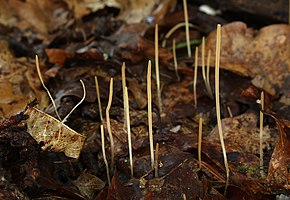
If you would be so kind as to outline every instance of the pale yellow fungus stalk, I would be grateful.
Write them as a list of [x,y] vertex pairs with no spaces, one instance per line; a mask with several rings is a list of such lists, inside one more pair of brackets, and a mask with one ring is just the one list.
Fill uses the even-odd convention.
[[128,139],[129,156],[130,168],[131,173],[131,177],[133,177],[133,161],[132,150],[131,133],[130,120],[129,109],[129,105],[128,90],[126,86],[125,88],[125,103],[126,107],[124,108],[126,108],[125,112],[126,116],[126,123]]
[[265,177],[265,174],[263,164],[263,119],[264,103],[264,93],[263,91],[261,92],[260,101],[261,108],[260,115],[260,126],[259,131],[260,135],[259,133],[260,149],[259,147],[260,153],[260,171],[261,177]]
[[103,125],[100,125],[101,133],[101,137],[102,153],[106,169],[107,179],[109,185],[110,187],[110,175],[108,163],[106,157],[105,146],[105,142],[104,137],[105,139],[104,134],[104,130]]
[[211,50],[208,51],[207,64],[206,79],[206,89],[209,95],[209,96],[212,100],[214,99],[213,94],[210,83],[210,64],[211,54]]
[[174,67],[176,76],[178,81],[180,81],[180,77],[178,73],[178,66],[176,54],[176,42],[174,38],[173,40],[172,49],[173,55]]
[[149,137],[150,148],[151,162],[151,166],[153,170],[154,168],[154,153],[153,136],[152,119],[152,105],[151,88],[151,61],[149,60],[148,64],[147,81],[147,88],[148,106],[148,119]]
[[156,143],[155,152],[155,178],[158,178],[159,175],[158,170],[158,166],[159,152],[159,143]]
[[199,120],[199,125],[198,140],[198,157],[199,165],[199,169],[201,169],[201,152],[202,136],[202,124],[203,126],[202,121],[203,121],[202,119],[202,115]]
[[121,72],[122,86],[123,96],[124,112],[124,130],[126,127],[126,113],[125,109],[126,110],[125,95],[126,80],[125,69],[125,63],[124,61],[121,68]]
[[99,86],[98,80],[96,75],[95,77],[95,84],[97,96],[98,104],[99,113],[101,121],[102,123],[103,120],[102,109],[100,97]]
[[197,93],[196,89],[197,81],[197,77],[198,61],[198,47],[196,47],[195,50],[195,58],[194,73],[193,87],[194,97],[194,105],[196,109],[197,107]]
[[106,120],[108,132],[110,140],[111,152],[111,169],[113,172],[114,164],[114,144],[111,128],[110,119],[110,115],[109,113],[111,106],[113,95],[113,78],[111,78],[110,81],[109,91],[108,104],[106,110]]
[[156,78],[157,92],[158,104],[160,113],[162,113],[162,103],[161,96],[160,83],[159,66],[159,53],[158,36],[158,24],[156,24],[155,27],[155,66]]
[[218,127],[218,131],[220,139],[222,149],[224,160],[225,167],[226,171],[226,179],[225,194],[229,183],[229,170],[227,157],[226,150],[224,142],[222,127],[221,120],[220,108],[219,89],[219,76],[220,58],[220,53],[221,35],[221,26],[219,23],[217,26],[216,51],[215,70],[215,89],[216,107],[217,123]]
[[183,0],[184,14],[185,22],[186,26],[185,24],[186,37],[187,45],[188,57],[191,57],[191,53],[190,38],[189,30],[188,17],[187,2],[187,0]]

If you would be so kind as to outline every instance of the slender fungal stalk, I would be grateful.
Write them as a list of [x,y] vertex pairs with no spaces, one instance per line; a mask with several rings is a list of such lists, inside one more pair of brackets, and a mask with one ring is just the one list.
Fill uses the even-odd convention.
[[187,2],[187,0],[183,0],[184,14],[185,22],[186,26],[185,24],[186,37],[187,45],[188,57],[191,57],[191,52],[190,39],[189,30],[188,17]]
[[130,166],[131,174],[132,179],[133,177],[133,164],[132,149],[131,134],[130,123],[129,106],[128,90],[126,86],[125,89],[125,103],[126,107],[125,105],[126,111],[125,109],[126,119],[127,132],[128,138],[129,155]]
[[227,158],[226,150],[224,142],[222,127],[221,121],[220,108],[219,89],[219,75],[220,57],[220,53],[221,35],[221,26],[219,23],[217,26],[216,51],[215,70],[215,89],[216,107],[217,123],[218,127],[218,131],[220,139],[222,149],[224,160],[225,167],[226,171],[226,178],[225,195],[229,182],[229,170]]
[[123,96],[124,112],[124,122],[123,120],[124,124],[124,130],[126,127],[126,110],[125,95],[126,80],[125,69],[125,62],[123,62],[121,69],[122,86]]
[[[177,24],[168,31],[165,36],[162,42],[162,47],[165,48],[167,39],[170,38],[171,35],[178,29],[184,26],[186,26],[186,23],[185,22],[181,22]],[[190,28],[194,28],[199,29],[199,27],[190,23],[188,23],[188,25]]]
[[198,140],[198,155],[199,165],[199,169],[201,169],[201,152],[202,136],[202,124],[203,126],[202,121],[203,121],[202,119],[202,115],[199,120],[199,125]]
[[265,174],[263,164],[263,119],[264,103],[264,93],[262,90],[260,98],[261,109],[260,114],[260,127],[259,132],[260,132],[259,136],[261,137],[259,137],[260,143],[260,171],[261,177],[265,177]]
[[194,73],[194,79],[193,84],[194,100],[194,105],[196,109],[197,107],[197,93],[196,91],[197,77],[198,61],[198,47],[196,47],[195,50],[195,58]]
[[158,24],[156,24],[155,27],[155,66],[156,78],[157,92],[158,104],[160,113],[162,113],[162,105],[161,96],[160,83],[159,66],[159,54],[158,37]]
[[176,42],[174,38],[173,40],[172,49],[173,53],[173,57],[174,65],[175,73],[178,81],[180,81],[180,77],[178,73],[178,66],[176,54]]
[[202,37],[202,48],[201,52],[202,64],[202,75],[205,85],[207,85],[206,79],[205,64],[205,37]]
[[110,187],[110,175],[108,163],[106,158],[105,145],[104,134],[104,130],[103,125],[100,125],[101,132],[101,136],[102,152],[104,161],[106,168],[107,180]]
[[151,168],[154,169],[154,153],[153,136],[152,119],[152,105],[151,88],[151,61],[149,60],[148,64],[147,81],[147,88],[148,106],[148,118],[149,136],[150,149],[151,161]]
[[231,118],[233,118],[233,116],[230,106],[227,106],[227,110],[230,117]]
[[159,175],[158,170],[158,166],[159,152],[159,143],[156,143],[155,152],[155,178],[158,178]]
[[66,122],[67,119],[71,114],[84,100],[86,96],[86,91],[85,86],[82,80],[80,80],[83,90],[83,96],[79,103],[75,105],[71,111],[67,114],[65,118],[61,121],[62,123]]
[[102,109],[100,97],[99,86],[98,80],[96,75],[95,77],[95,84],[97,96],[98,103],[99,113],[101,121],[102,123],[103,120]]
[[58,112],[57,109],[55,102],[47,87],[45,86],[41,73],[39,63],[38,57],[37,54],[35,58],[36,60],[36,66],[38,75],[42,85],[46,91],[52,103],[56,114],[60,122],[61,121],[62,121]]
[[111,152],[111,169],[113,172],[114,164],[114,143],[111,129],[110,118],[109,112],[111,107],[112,100],[113,94],[113,78],[111,78],[110,81],[109,93],[108,104],[106,110],[106,120],[108,132],[110,140]]
[[210,64],[211,54],[211,50],[208,51],[207,64],[206,79],[206,88],[208,92],[209,96],[212,100],[214,99],[213,94],[210,83]]

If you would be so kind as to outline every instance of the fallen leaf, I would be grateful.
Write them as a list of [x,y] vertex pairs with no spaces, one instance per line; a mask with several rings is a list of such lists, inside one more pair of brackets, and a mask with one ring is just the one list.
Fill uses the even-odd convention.
[[74,158],[78,158],[81,152],[84,143],[85,137],[81,135],[67,126],[63,123],[51,116],[43,112],[38,109],[33,107],[29,107],[24,113],[30,116],[26,121],[27,126],[27,130],[35,140],[39,143],[44,143],[41,150],[47,151],[64,152],[66,156]]
[[290,176],[289,171],[290,161],[289,157],[290,153],[290,122],[286,120],[277,119],[274,115],[270,115],[275,119],[279,134],[279,139],[276,145],[269,164],[268,177],[269,181],[275,181],[275,183],[280,183],[285,184],[285,188],[289,187]]
[[[289,99],[289,89],[288,84],[284,81],[289,79],[290,63],[289,54],[290,56],[290,26],[285,24],[276,24],[263,27],[256,35],[255,31],[247,27],[247,25],[241,22],[233,22],[222,27],[221,50],[221,68],[229,70],[233,72],[254,78],[252,82],[255,86],[263,89],[272,95],[275,96],[281,93],[286,95]],[[211,63],[214,63],[215,51],[216,31],[214,31],[208,35],[206,42],[206,48],[212,51]]]

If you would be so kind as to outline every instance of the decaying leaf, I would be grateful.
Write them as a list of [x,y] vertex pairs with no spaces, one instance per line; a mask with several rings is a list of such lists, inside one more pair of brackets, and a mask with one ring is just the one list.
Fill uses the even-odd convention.
[[290,122],[286,120],[282,120],[275,118],[277,117],[272,116],[275,120],[278,128],[279,134],[279,139],[277,145],[276,145],[269,164],[268,178],[270,181],[274,181],[277,183],[281,183],[285,184],[285,187],[289,188],[290,184],[289,185],[290,177],[289,171],[290,161],[289,157],[290,153]]
[[[285,80],[289,79],[290,63],[289,54],[290,56],[290,26],[285,24],[276,24],[264,27],[256,34],[253,30],[247,27],[247,25],[241,22],[233,22],[222,27],[221,60],[221,67],[230,71],[254,78],[253,83],[257,87],[262,88],[269,93],[274,96],[280,93],[283,93],[289,95],[289,88]],[[215,52],[215,41],[216,33],[214,30],[208,37],[206,43],[206,48],[211,50],[211,52]],[[213,53],[211,59],[211,63],[214,63],[215,53]]]
[[[222,119],[223,132],[224,136],[225,142],[226,147],[232,151],[245,152],[254,154],[254,155],[259,153],[259,129],[257,126],[258,120],[256,115],[252,113],[246,113],[232,118],[228,118]],[[275,144],[275,137],[271,136],[269,127],[265,125],[263,132],[263,141],[264,139],[263,147],[265,148],[271,144]],[[207,138],[207,140],[217,142],[219,141],[217,130],[216,126],[212,131]]]
[[66,156],[78,159],[84,143],[85,137],[70,128],[58,120],[34,107],[29,107],[24,113],[30,116],[26,121],[28,131],[35,140],[39,143],[43,142],[45,144],[41,147],[45,151],[64,152]]

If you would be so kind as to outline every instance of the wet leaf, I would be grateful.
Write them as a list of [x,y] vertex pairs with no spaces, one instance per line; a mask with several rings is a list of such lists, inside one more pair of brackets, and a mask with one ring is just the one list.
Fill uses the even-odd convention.
[[26,121],[28,131],[35,140],[39,143],[45,143],[41,148],[45,151],[64,152],[66,156],[74,158],[78,158],[81,152],[84,143],[85,137],[76,132],[67,126],[63,123],[51,116],[33,107],[29,107],[24,113],[30,116]]

